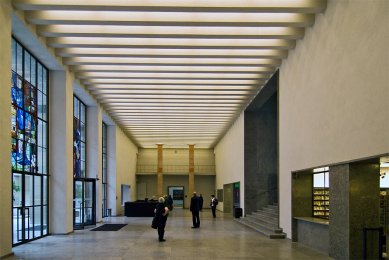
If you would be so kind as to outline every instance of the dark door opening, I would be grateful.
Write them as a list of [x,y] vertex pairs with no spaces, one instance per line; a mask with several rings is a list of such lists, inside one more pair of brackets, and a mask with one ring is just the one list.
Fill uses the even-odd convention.
[[86,226],[91,225],[96,225],[96,179],[88,179],[90,178],[82,179],[74,179],[74,189],[73,212],[73,223],[74,229],[82,229]]
[[184,186],[169,186],[168,189],[168,193],[173,199],[173,206],[177,208],[184,208]]

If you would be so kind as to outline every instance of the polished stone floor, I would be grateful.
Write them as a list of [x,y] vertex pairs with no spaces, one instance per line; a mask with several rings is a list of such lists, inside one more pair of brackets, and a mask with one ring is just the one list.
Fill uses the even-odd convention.
[[150,260],[154,259],[189,260],[194,259],[198,260],[213,259],[261,259],[331,259],[326,255],[297,243],[292,243],[289,239],[279,240],[272,240],[234,221],[232,217],[227,216],[217,211],[217,219],[212,218],[210,210],[201,211],[201,229],[191,229],[191,215],[189,210],[174,209],[168,218],[165,235],[166,242],[158,242],[157,231],[151,228],[151,218],[141,218],[113,217],[104,219],[104,223],[124,223],[129,224],[118,231],[91,231],[87,229],[66,235],[49,236],[14,248],[14,256],[5,259],[119,259]]

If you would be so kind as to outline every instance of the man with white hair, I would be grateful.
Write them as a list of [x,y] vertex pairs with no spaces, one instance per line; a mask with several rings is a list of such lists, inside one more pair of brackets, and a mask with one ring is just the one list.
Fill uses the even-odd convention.
[[158,200],[158,205],[157,203],[154,213],[155,211],[155,216],[157,223],[157,228],[158,232],[159,242],[165,242],[164,235],[167,218],[169,213],[169,209],[166,207],[165,206],[165,199],[162,197],[161,196]]

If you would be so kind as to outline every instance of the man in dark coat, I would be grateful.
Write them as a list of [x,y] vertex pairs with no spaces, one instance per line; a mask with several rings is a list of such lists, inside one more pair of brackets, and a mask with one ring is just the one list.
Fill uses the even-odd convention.
[[201,193],[199,197],[200,207],[200,211],[202,211],[203,207],[203,198]]
[[193,224],[192,228],[200,228],[200,219],[199,215],[200,207],[200,200],[196,193],[197,192],[193,192],[193,197],[192,195],[190,206],[190,210],[192,213],[192,218]]

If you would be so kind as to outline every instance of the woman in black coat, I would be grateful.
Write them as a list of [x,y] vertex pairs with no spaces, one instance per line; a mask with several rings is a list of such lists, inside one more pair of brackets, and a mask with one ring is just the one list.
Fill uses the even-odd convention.
[[165,201],[163,197],[161,197],[158,199],[158,203],[156,206],[155,210],[155,214],[158,226],[157,230],[158,230],[159,241],[162,242],[166,241],[164,238],[164,233],[169,210],[165,205]]

